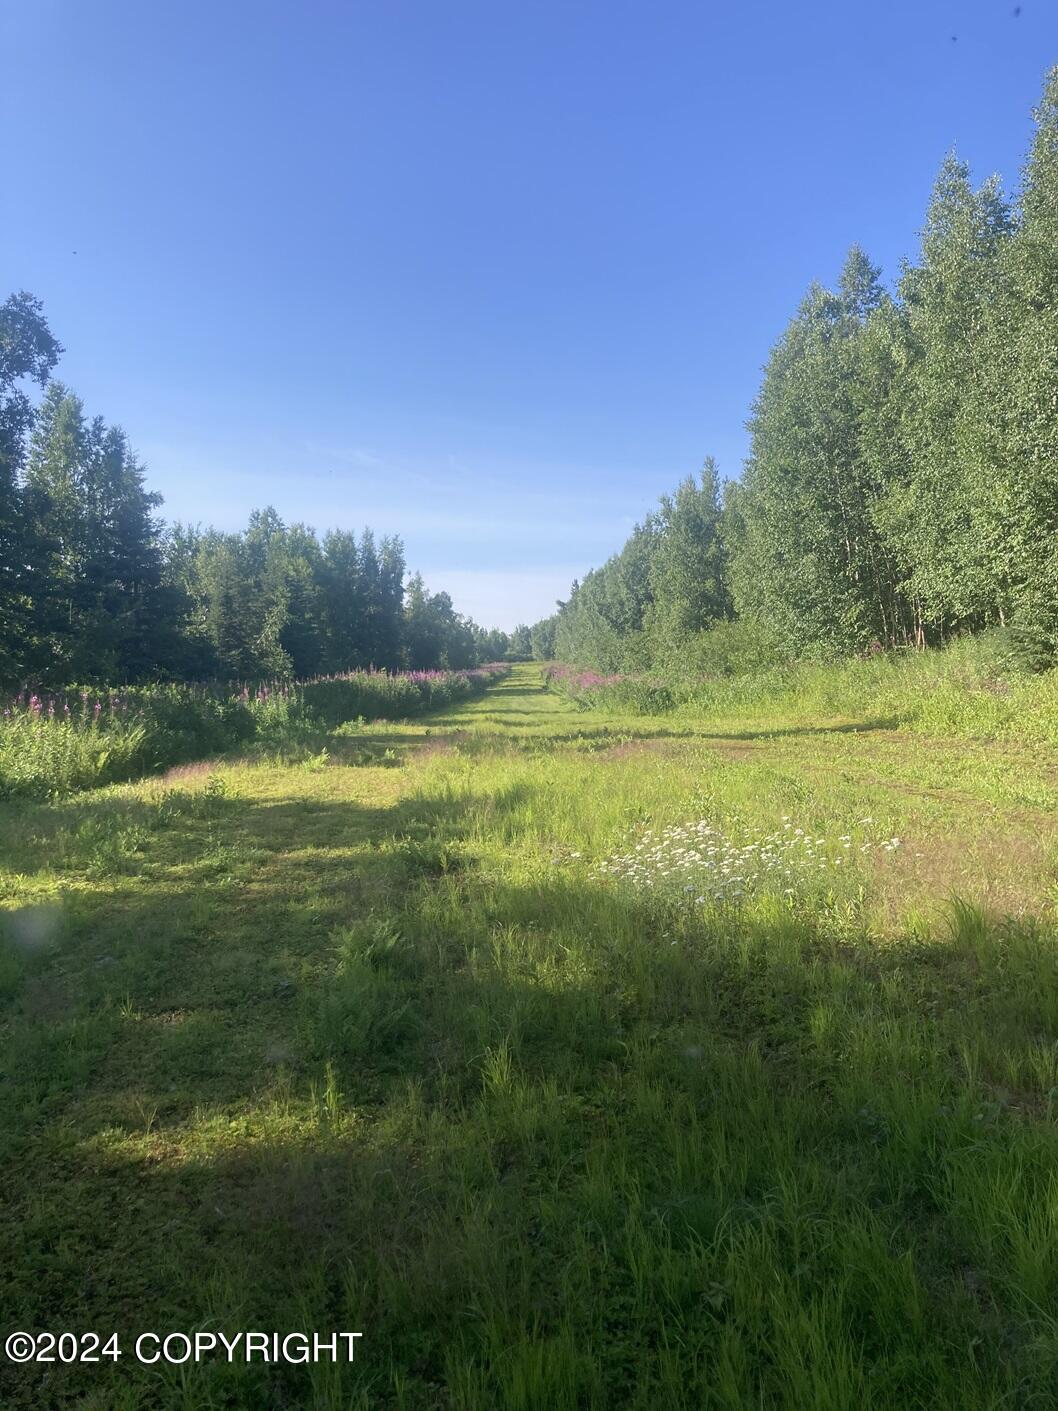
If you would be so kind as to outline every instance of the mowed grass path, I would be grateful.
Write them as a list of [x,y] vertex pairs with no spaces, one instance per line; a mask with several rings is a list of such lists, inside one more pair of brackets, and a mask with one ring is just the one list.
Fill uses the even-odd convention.
[[[127,1349],[140,1331],[362,1331],[354,1365],[138,1368],[131,1357],[90,1367],[0,1368],[0,1406],[7,1408],[381,1408],[542,1411],[570,1408],[1014,1408],[1058,1406],[1058,949],[1053,921],[1058,773],[1033,750],[901,737],[862,721],[820,721],[817,728],[584,715],[541,689],[538,668],[525,666],[483,699],[424,722],[341,731],[304,764],[228,763],[0,815],[0,860],[7,927],[0,954],[3,1329],[116,1332]],[[855,854],[833,890],[810,899],[764,897],[725,914],[621,889],[596,871],[642,829],[703,819],[765,833],[784,819],[830,837],[864,825],[902,842],[894,853]]]

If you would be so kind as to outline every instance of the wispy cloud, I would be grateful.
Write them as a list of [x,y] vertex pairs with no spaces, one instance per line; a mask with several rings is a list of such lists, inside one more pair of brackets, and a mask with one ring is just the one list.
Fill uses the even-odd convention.
[[143,448],[146,460],[160,475],[170,516],[204,520],[229,529],[243,524],[252,508],[271,503],[285,519],[307,521],[320,529],[370,524],[381,532],[450,537],[488,549],[504,542],[520,544],[532,554],[541,544],[580,543],[590,555],[598,544],[617,545],[633,519],[618,502],[599,513],[599,496],[560,490],[535,489],[514,476],[508,483],[494,476],[487,482],[394,465],[367,448],[329,448],[330,464],[358,472],[351,481],[343,475],[293,473],[235,459],[220,448],[215,455],[203,448],[178,448],[157,444]]
[[324,445],[310,441],[305,443],[304,450],[309,457],[338,462],[368,469],[384,468],[387,463],[384,457],[362,446],[341,447]]
[[547,615],[568,592],[570,582],[616,550],[650,503],[650,478],[635,490],[599,483],[599,472],[569,468],[565,476],[485,473],[464,464],[456,453],[438,450],[435,468],[408,462],[369,444],[319,440],[302,442],[296,451],[278,445],[158,444],[143,447],[154,484],[161,484],[168,517],[233,529],[243,526],[251,509],[271,504],[287,522],[304,522],[319,530],[372,528],[378,533],[402,536],[410,568],[422,567],[432,587],[450,591],[457,608],[488,626],[509,627]]

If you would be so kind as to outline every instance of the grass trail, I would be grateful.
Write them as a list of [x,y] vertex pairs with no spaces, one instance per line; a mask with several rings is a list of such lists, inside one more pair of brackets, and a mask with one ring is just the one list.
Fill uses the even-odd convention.
[[[0,885],[8,923],[0,954],[3,1328],[117,1332],[124,1348],[145,1330],[363,1331],[353,1366],[117,1366],[0,1368],[0,1406],[118,1411],[276,1408],[561,1411],[565,1408],[985,1408],[1058,1406],[1058,958],[1054,930],[1058,775],[1032,748],[905,737],[867,721],[745,731],[735,721],[599,717],[546,692],[528,665],[483,698],[414,724],[343,728],[300,764],[229,763],[0,813]],[[737,907],[699,905],[666,855],[646,883],[630,888],[599,869],[645,836],[702,820],[727,837],[818,837],[819,873],[779,888],[766,880]]]

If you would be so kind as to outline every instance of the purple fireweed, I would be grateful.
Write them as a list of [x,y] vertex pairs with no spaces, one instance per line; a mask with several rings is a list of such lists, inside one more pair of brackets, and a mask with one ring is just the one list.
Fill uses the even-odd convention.
[[631,678],[618,674],[605,675],[592,670],[580,669],[560,664],[547,667],[544,677],[549,683],[553,681],[568,690],[590,690],[615,685]]

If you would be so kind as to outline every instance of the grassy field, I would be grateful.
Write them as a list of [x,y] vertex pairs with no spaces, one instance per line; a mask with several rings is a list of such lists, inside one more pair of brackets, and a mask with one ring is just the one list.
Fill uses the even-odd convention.
[[523,665],[485,697],[415,723],[340,728],[296,763],[213,763],[48,804],[3,805],[0,841],[6,931],[0,955],[3,1330],[138,1332],[362,1331],[353,1365],[90,1365],[0,1369],[0,1406],[118,1411],[291,1408],[546,1411],[574,1408],[857,1408],[1037,1408],[1058,1406],[1058,767],[1036,746],[899,733],[872,719],[745,721],[590,714],[542,689],[539,668]]

